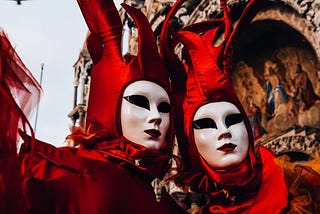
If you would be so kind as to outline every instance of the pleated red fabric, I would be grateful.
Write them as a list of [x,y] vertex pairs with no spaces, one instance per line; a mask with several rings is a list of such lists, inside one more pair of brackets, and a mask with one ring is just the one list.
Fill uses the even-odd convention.
[[23,213],[26,211],[21,189],[20,165],[20,161],[17,154],[18,134],[18,127],[32,133],[32,128],[28,120],[28,117],[40,100],[41,87],[24,64],[12,46],[6,34],[3,30],[0,30],[0,101],[1,105],[0,118],[0,198],[0,213]]
[[[103,213],[170,213],[155,200],[155,193],[150,183],[150,179],[146,178],[143,172],[130,163],[118,159],[106,159],[101,151],[67,147],[57,148],[46,143],[35,141],[36,146],[33,151],[25,154],[24,163],[24,191],[28,200],[29,213],[68,213],[72,214]],[[118,163],[114,161],[118,160]]]

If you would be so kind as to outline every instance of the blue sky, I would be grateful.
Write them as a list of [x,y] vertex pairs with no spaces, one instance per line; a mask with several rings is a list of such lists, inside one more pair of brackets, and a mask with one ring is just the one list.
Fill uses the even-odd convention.
[[[69,133],[69,128],[72,122],[66,115],[72,110],[73,98],[73,66],[77,59],[84,42],[87,31],[87,27],[81,13],[76,0],[38,0],[22,1],[22,5],[18,5],[13,0],[0,0],[0,27],[6,31],[12,44],[15,48],[19,56],[38,81],[40,80],[41,63],[44,63],[44,69],[42,82],[43,92],[39,107],[36,137],[39,139],[57,146],[64,146],[64,139]],[[31,122],[34,125],[34,116]]]

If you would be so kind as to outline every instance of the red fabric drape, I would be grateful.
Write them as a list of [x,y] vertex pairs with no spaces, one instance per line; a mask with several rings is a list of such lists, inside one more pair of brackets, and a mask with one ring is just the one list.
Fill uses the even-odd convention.
[[12,46],[7,36],[4,31],[0,30],[0,122],[0,205],[0,213],[24,213],[26,210],[21,190],[20,161],[17,155],[18,133],[18,128],[24,129],[32,133],[32,128],[27,117],[37,105],[39,101],[41,90],[40,86],[30,72],[25,66]]

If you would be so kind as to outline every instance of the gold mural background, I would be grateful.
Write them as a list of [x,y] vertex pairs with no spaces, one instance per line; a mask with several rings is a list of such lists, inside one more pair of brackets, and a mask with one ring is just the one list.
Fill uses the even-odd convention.
[[306,126],[320,128],[320,68],[315,52],[303,36],[298,32],[288,26],[276,21],[260,21],[253,23],[247,31],[243,33],[239,40],[235,53],[235,58],[233,76],[234,85],[237,93],[247,112],[250,119],[253,124],[253,128],[255,135],[255,139],[268,137],[294,126]]

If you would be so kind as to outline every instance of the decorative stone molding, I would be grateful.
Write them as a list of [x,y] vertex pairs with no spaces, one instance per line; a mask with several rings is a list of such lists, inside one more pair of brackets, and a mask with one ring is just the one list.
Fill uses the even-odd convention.
[[[283,21],[304,35],[311,44],[319,57],[320,55],[320,0],[270,0],[269,3],[275,6],[260,14],[259,19],[265,19],[265,18]],[[220,11],[219,0],[214,0],[210,1],[204,0],[190,0],[185,3],[183,8],[177,13],[181,22],[186,25],[209,19],[217,15]],[[172,6],[175,0],[155,0],[137,1],[132,0],[126,2],[132,5],[139,5],[138,7],[145,13],[152,25],[153,30],[157,29],[163,22],[168,6]],[[229,0],[228,5],[232,8],[238,7],[246,3],[248,0]],[[129,46],[135,45],[133,41],[130,41]],[[143,1],[145,3],[141,5]]]
[[74,82],[73,80],[74,86],[74,92],[73,109],[68,115],[68,116],[72,121],[73,125],[84,127],[85,118],[86,116],[87,106],[89,95],[91,75],[91,71],[92,61],[88,51],[86,45],[84,45],[82,50],[79,55],[79,57],[77,61],[74,65]]
[[[320,130],[314,128],[311,134],[306,133],[305,129],[311,129],[307,127],[302,128],[304,129],[302,132],[300,127],[295,127],[297,128],[292,131],[295,133],[289,134],[290,130],[282,135],[278,136],[273,139],[267,139],[263,142],[260,144],[267,148],[271,150],[274,154],[280,156],[280,155],[289,153],[294,152],[298,152],[306,154],[309,156],[316,157],[320,157],[320,145],[319,140],[320,134]],[[299,133],[297,130],[300,129]]]

